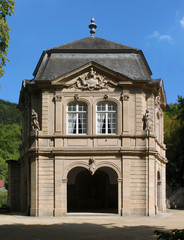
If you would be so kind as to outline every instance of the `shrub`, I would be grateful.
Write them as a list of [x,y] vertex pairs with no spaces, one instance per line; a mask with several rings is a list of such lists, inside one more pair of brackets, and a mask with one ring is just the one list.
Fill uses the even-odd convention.
[[183,240],[184,238],[184,228],[183,230],[179,230],[175,229],[175,230],[170,231],[172,232],[165,232],[156,230],[154,233],[156,233],[157,237],[158,236],[157,240]]
[[0,208],[8,206],[7,205],[7,190],[3,188],[1,189],[0,190]]

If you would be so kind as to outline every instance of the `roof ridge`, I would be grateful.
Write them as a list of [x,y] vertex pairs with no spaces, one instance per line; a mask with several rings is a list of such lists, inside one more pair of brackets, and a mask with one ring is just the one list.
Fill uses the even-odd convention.
[[113,50],[129,50],[140,51],[140,49],[135,48],[125,45],[101,38],[95,36],[91,36],[89,37],[83,38],[78,40],[63,44],[53,48],[47,49],[46,52],[52,52],[53,49],[54,53],[56,50],[67,50],[92,49],[96,50],[100,49]]

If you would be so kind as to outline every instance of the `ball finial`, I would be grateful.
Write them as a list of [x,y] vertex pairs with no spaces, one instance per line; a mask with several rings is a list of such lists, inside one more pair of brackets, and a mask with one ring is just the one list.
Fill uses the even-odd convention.
[[93,18],[91,18],[91,25],[90,23],[89,28],[91,29],[90,32],[92,37],[94,35],[96,31],[94,30],[98,27],[97,26],[95,23],[95,19]]

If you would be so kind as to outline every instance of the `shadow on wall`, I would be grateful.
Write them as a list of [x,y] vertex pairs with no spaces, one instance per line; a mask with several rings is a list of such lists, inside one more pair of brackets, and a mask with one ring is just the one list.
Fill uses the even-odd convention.
[[[155,230],[159,230],[164,231],[164,229],[158,227],[152,226],[140,226],[130,227],[126,226],[122,227],[117,227],[114,223],[102,224],[94,224],[84,223],[80,224],[74,223],[59,223],[61,224],[45,225],[28,225],[20,224],[4,225],[0,225],[0,229],[1,239],[10,240],[14,239],[15,240],[20,240],[24,239],[29,240],[98,240],[124,240],[128,239],[137,240],[149,240],[158,239],[154,233]],[[48,221],[49,224],[49,218]]]

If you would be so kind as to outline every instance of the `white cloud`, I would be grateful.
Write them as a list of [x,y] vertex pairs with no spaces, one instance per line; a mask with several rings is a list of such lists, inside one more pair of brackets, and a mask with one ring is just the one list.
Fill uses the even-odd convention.
[[184,28],[184,16],[180,21],[181,26]]
[[169,35],[161,35],[158,31],[154,31],[151,35],[148,36],[148,38],[154,38],[159,40],[160,41],[166,41],[170,43],[174,42],[173,41],[173,38]]

